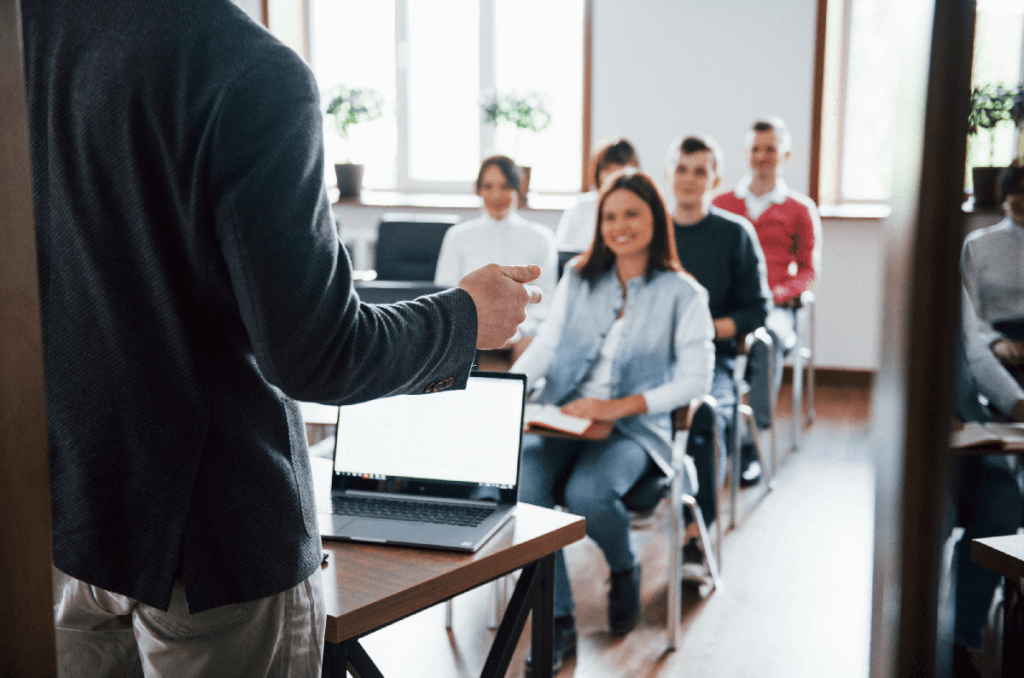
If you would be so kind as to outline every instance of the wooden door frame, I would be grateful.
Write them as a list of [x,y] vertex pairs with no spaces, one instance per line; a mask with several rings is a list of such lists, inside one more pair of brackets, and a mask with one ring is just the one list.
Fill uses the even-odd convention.
[[942,547],[945,540],[949,507],[949,436],[952,413],[956,337],[959,331],[959,256],[963,233],[962,197],[975,9],[975,0],[904,0],[921,6],[903,8],[907,26],[900,33],[906,47],[897,120],[895,181],[892,217],[886,223],[885,309],[882,365],[876,381],[872,417],[876,478],[876,506],[871,658],[871,676],[935,676],[938,656],[950,652],[948,629],[941,628],[938,613]]
[[42,348],[27,108],[26,104],[20,0],[0,0],[0,98],[5,104],[0,122],[0,239],[0,437],[0,596],[6,612],[0,616],[0,674],[30,677],[56,675],[55,634],[53,620],[51,515]]

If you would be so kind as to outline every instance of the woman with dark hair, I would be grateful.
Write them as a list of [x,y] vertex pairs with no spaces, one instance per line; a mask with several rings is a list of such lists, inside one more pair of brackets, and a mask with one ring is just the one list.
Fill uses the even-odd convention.
[[639,160],[635,150],[628,140],[618,138],[604,142],[593,152],[589,173],[592,190],[580,196],[575,205],[563,214],[555,234],[555,246],[559,251],[580,252],[588,250],[593,240],[594,226],[597,214],[597,202],[600,189],[605,179],[627,167],[640,168]]
[[[659,190],[648,176],[635,170],[625,170],[609,178],[601,191],[592,248],[569,263],[555,292],[548,318],[532,343],[511,371],[526,373],[530,389],[543,377],[545,384],[533,400],[560,407],[562,413],[614,424],[609,438],[598,442],[524,435],[521,474],[521,500],[548,508],[557,502],[586,519],[587,532],[602,549],[612,572],[608,616],[612,634],[627,634],[639,620],[639,567],[630,542],[630,521],[621,498],[654,466],[667,472],[670,453],[671,411],[708,392],[714,363],[713,330],[706,292],[679,264],[669,215]],[[556,555],[554,660],[557,664],[576,647],[573,603],[562,553]]]
[[[479,218],[455,225],[448,230],[443,240],[435,273],[435,284],[454,287],[465,274],[488,263],[527,265],[533,264],[540,266],[542,273],[533,284],[540,288],[545,298],[550,298],[555,286],[557,267],[557,255],[552,243],[552,230],[548,227],[522,218],[517,212],[520,175],[513,161],[505,155],[495,155],[483,159],[476,182],[476,193],[483,201],[483,213]],[[527,318],[512,341],[514,357],[519,355],[543,318],[548,305],[544,300],[527,309]]]
[[979,319],[984,339],[1003,364],[1007,366],[1019,381],[1024,381],[1024,167],[1009,167],[1002,175],[1000,186],[1006,216],[1000,223],[971,233],[964,241],[961,264],[963,281]]

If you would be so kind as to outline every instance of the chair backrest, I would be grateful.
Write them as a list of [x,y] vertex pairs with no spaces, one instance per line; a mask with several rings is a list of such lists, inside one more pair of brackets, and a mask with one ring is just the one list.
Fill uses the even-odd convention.
[[425,295],[443,291],[448,288],[418,281],[357,281],[354,286],[362,302],[374,304],[387,304],[410,300]]
[[378,280],[403,281],[433,281],[439,253],[446,230],[459,221],[458,215],[386,214],[382,216],[379,224],[375,255],[375,268]]
[[572,251],[558,251],[558,266],[557,277],[559,280],[562,276],[565,265],[574,257],[580,254],[580,252]]

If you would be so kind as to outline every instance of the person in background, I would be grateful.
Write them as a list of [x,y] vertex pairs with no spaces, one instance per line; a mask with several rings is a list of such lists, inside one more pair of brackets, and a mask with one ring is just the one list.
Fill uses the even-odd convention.
[[564,212],[555,233],[555,246],[559,252],[584,252],[590,248],[594,235],[594,225],[596,221],[599,191],[605,179],[615,173],[627,167],[640,168],[639,160],[633,146],[626,139],[618,138],[601,144],[593,153],[590,168],[591,190],[579,197],[575,205]]
[[[517,212],[520,178],[518,170],[511,159],[502,155],[494,155],[483,159],[476,181],[476,191],[483,201],[483,214],[478,218],[452,226],[445,234],[437,263],[434,282],[438,285],[453,286],[467,273],[487,263],[510,264],[532,264],[541,267],[541,275],[534,283],[547,298],[553,293],[557,274],[557,256],[550,227],[523,219]],[[511,343],[513,361],[519,356],[529,343],[546,313],[548,303],[543,301],[528,308],[526,321],[521,325]]]
[[[715,331],[715,368],[711,394],[717,402],[721,472],[717,480],[714,476],[714,444],[709,432],[690,431],[690,452],[698,472],[699,486],[697,498],[706,521],[710,525],[716,518],[714,490],[723,482],[727,450],[732,449],[727,443],[736,402],[736,385],[734,374],[738,337],[762,326],[771,306],[763,257],[754,229],[746,219],[711,206],[711,196],[721,180],[722,155],[719,145],[710,137],[691,135],[677,138],[670,144],[666,158],[666,179],[675,196],[674,235],[680,263],[707,289]],[[762,472],[754,456],[744,458],[742,483],[753,484]],[[689,539],[684,549],[684,562],[702,561],[695,539]]]
[[[529,389],[545,379],[536,401],[559,406],[567,414],[615,424],[607,440],[587,441],[524,435],[521,471],[521,501],[550,508],[557,503],[586,518],[587,533],[602,549],[611,571],[607,618],[612,635],[623,635],[635,628],[640,616],[640,568],[630,542],[630,519],[621,498],[654,467],[670,471],[671,411],[708,392],[714,363],[713,327],[705,290],[679,266],[667,210],[654,181],[636,170],[626,169],[608,178],[600,193],[593,246],[568,264],[553,298],[549,318],[541,327],[536,338],[511,370],[527,374]],[[553,652],[556,667],[575,650],[576,640],[572,595],[562,552],[556,554]]]
[[[1024,518],[1021,490],[1016,480],[1012,458],[1006,455],[959,455],[954,458],[954,500],[958,510],[957,524],[964,528],[963,534],[954,547],[954,619],[953,678],[981,678],[972,655],[979,653],[983,643],[982,633],[995,590],[1001,580],[1000,576],[974,563],[969,554],[972,539],[1014,534]],[[957,418],[964,422],[993,420],[992,412],[983,406],[978,396],[984,396],[991,408],[1012,421],[1024,423],[1024,390],[1000,364],[987,345],[969,295],[962,289],[962,336],[958,346],[956,397]]]
[[455,289],[385,308],[359,303],[347,255],[340,246],[323,182],[322,120],[317,83],[303,60],[228,0],[207,0],[184,7],[177,1],[53,0],[22,2],[52,497],[54,610],[58,671],[61,676],[264,676],[308,678],[320,677],[326,616],[321,578],[321,547],[307,443],[297,399],[332,404],[355,403],[393,394],[465,388],[476,349],[502,346],[525,316],[524,306],[538,295],[522,285],[540,274],[536,267],[485,267],[467,274]]
[[983,340],[1019,382],[1024,376],[1024,167],[1009,167],[1001,177],[1000,187],[1004,200],[1005,218],[998,224],[978,230],[967,236],[962,249],[961,270],[964,283],[980,322]]
[[794,304],[820,275],[821,243],[821,225],[816,206],[810,198],[790,189],[782,177],[783,168],[792,155],[792,137],[784,121],[776,117],[755,122],[746,134],[745,150],[750,172],[741,179],[734,190],[718,196],[712,201],[715,206],[743,217],[752,222],[765,258],[768,280],[774,299],[775,306],[764,323],[775,342],[773,383],[768,384],[768,371],[762,361],[752,361],[749,378],[751,382],[750,402],[759,428],[771,427],[770,403],[778,391],[781,383],[784,354],[795,340],[796,320]]

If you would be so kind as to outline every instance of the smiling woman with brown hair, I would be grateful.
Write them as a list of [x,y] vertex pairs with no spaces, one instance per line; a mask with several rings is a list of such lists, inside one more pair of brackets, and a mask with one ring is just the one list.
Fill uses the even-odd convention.
[[[542,377],[546,382],[535,401],[559,406],[565,414],[613,423],[612,433],[603,441],[567,440],[524,435],[520,500],[549,508],[557,502],[587,519],[587,533],[602,549],[612,572],[608,612],[610,632],[621,636],[634,628],[639,618],[639,565],[630,543],[630,523],[621,497],[654,467],[667,470],[670,453],[671,411],[708,392],[714,363],[713,328],[705,290],[683,271],[677,257],[668,213],[658,188],[646,174],[627,169],[609,178],[601,192],[593,247],[568,265],[552,301],[548,319],[512,371],[525,373],[532,388]],[[576,634],[567,572],[561,554],[556,554],[554,665],[575,650]]]

